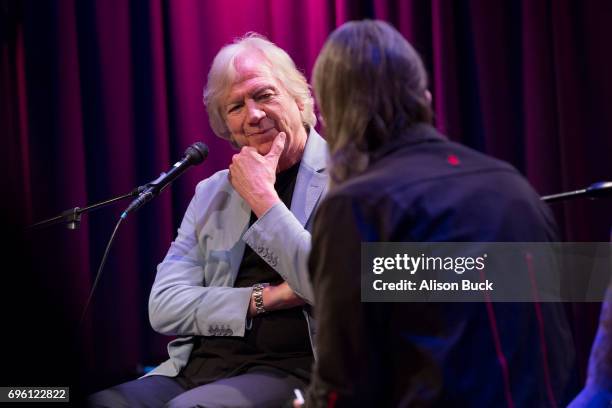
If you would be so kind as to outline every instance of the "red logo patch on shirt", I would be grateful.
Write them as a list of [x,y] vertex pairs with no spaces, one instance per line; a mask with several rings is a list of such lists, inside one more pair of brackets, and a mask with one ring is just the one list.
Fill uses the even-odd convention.
[[459,159],[456,155],[451,154],[447,156],[447,162],[450,164],[454,166],[458,166],[460,164],[460,160]]

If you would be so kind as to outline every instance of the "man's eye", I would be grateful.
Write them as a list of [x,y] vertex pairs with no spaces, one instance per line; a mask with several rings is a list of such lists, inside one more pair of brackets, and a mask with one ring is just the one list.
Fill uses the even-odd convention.
[[265,93],[258,95],[257,99],[262,100],[266,100],[271,98],[271,97],[275,95],[272,93],[266,92],[268,93]]
[[227,113],[231,113],[235,112],[239,110],[241,106],[240,104],[236,104],[238,105],[233,105],[228,108]]

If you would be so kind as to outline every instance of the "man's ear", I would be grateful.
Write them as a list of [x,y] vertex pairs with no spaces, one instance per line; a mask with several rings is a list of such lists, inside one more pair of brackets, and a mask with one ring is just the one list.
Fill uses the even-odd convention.
[[432,100],[432,96],[429,90],[427,88],[424,93],[425,93],[425,97],[428,103],[431,104]]
[[295,99],[296,105],[297,103],[298,108],[300,111],[304,111],[305,107],[305,104],[303,103],[304,102],[298,99]]

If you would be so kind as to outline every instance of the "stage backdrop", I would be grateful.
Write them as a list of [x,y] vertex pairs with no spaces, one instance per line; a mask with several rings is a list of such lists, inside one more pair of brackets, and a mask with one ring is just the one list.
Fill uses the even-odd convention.
[[[4,385],[80,383],[87,391],[135,376],[143,364],[158,364],[166,355],[167,338],[152,332],[147,319],[147,301],[157,265],[167,250],[198,181],[227,166],[233,150],[210,130],[201,95],[211,60],[220,47],[251,30],[263,34],[288,52],[308,78],[326,36],[336,27],[350,19],[375,18],[390,21],[421,53],[429,73],[437,126],[451,138],[514,164],[542,195],[581,188],[597,180],[612,179],[612,57],[610,50],[612,7],[607,1],[534,0],[512,1],[404,1],[292,0],[152,1],[1,0],[1,103],[3,213],[5,235],[2,306],[3,341],[9,356],[3,367]],[[175,182],[171,188],[130,218],[120,229],[85,324],[78,330],[78,319],[114,224],[126,202],[85,215],[78,231],[69,231],[61,226],[23,235],[20,227],[76,206],[82,206],[124,193],[153,179],[180,157],[187,146],[199,139],[210,146],[210,158]],[[610,200],[597,202],[582,201],[554,206],[565,241],[608,241],[612,220]],[[582,368],[597,322],[598,305],[573,305],[571,309]],[[521,214],[507,214],[520,222]]]

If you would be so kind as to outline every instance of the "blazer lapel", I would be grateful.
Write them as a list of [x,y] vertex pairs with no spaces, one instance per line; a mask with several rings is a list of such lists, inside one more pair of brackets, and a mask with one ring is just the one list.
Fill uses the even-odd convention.
[[303,226],[307,224],[317,203],[326,189],[327,189],[328,177],[324,171],[326,167],[327,157],[327,147],[326,143],[314,129],[311,129],[307,141],[297,177],[292,200],[291,207],[292,212]]

